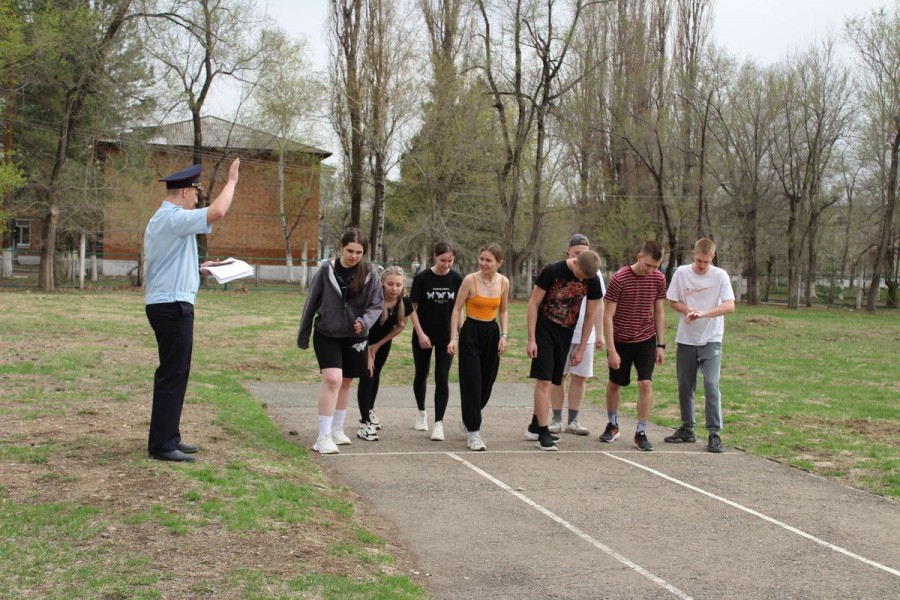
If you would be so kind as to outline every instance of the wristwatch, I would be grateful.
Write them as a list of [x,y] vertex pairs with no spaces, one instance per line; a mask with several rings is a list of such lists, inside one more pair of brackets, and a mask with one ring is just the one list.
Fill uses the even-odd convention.
[[656,346],[657,348],[666,349],[666,344],[657,344]]

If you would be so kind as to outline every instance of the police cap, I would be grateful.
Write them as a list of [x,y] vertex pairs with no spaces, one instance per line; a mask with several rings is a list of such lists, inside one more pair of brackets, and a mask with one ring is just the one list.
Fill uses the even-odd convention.
[[165,182],[167,189],[180,189],[190,187],[196,187],[202,190],[200,183],[200,173],[203,165],[193,165],[164,177],[158,181]]

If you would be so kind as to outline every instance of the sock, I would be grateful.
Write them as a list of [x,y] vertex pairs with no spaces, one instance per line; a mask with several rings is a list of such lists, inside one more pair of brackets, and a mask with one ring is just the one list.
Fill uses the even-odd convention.
[[569,409],[568,412],[568,423],[571,423],[576,420],[580,411],[579,410],[575,410]]
[[613,412],[608,412],[608,417],[609,423],[613,424],[614,426],[618,426],[617,419],[617,411],[611,411]]
[[344,421],[347,411],[346,409],[342,410],[336,410],[334,414],[332,426],[331,431],[339,430],[343,430]]
[[549,428],[548,426],[542,426],[538,428],[539,435],[544,436],[544,435],[548,436],[550,435]]
[[332,429],[333,416],[318,415],[319,437],[330,434]]
[[647,427],[647,423],[648,422],[639,420],[638,423],[636,432],[639,433],[645,431]]
[[562,417],[562,409],[552,409],[553,420],[560,421],[561,423]]
[[533,413],[531,423],[529,427],[529,430],[537,430],[538,428],[538,421],[537,416]]

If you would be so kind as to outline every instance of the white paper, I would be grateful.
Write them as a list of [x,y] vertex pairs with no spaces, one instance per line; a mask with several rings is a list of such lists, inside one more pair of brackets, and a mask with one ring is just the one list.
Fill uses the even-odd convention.
[[219,284],[223,284],[238,279],[254,275],[254,268],[247,263],[241,260],[232,258],[227,258],[221,265],[204,267],[216,280]]

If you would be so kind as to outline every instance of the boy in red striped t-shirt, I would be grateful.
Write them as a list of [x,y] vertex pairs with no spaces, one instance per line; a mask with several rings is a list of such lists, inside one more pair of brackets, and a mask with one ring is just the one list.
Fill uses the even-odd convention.
[[652,404],[652,376],[655,364],[663,364],[665,352],[665,317],[664,306],[667,289],[665,277],[658,269],[662,259],[662,248],[658,242],[648,240],[642,247],[634,264],[623,267],[614,273],[608,284],[605,298],[604,335],[606,339],[609,376],[606,391],[606,399],[609,422],[599,441],[611,443],[619,437],[617,411],[621,398],[621,387],[629,386],[632,364],[638,373],[638,399],[637,404],[638,424],[634,440],[639,449],[649,451],[654,448],[645,434]]

